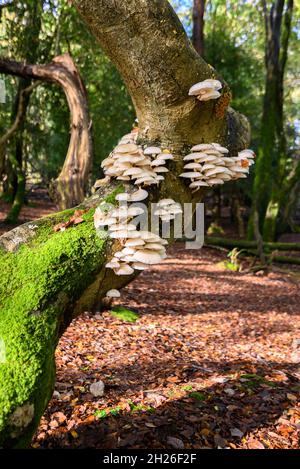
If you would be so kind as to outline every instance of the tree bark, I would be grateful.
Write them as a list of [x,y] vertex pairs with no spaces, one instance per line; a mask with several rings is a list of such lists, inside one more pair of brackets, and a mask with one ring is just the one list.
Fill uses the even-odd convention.
[[44,81],[57,83],[62,86],[66,96],[70,110],[71,120],[71,133],[69,147],[63,167],[57,179],[53,184],[52,191],[55,200],[61,209],[73,207],[83,201],[86,195],[88,187],[88,181],[92,166],[93,150],[91,131],[91,121],[89,115],[86,90],[72,58],[67,54],[54,58],[49,65],[37,65],[25,64],[4,59],[0,59],[0,73],[4,73]]
[[[0,383],[0,446],[19,447],[27,444],[51,395],[54,383],[54,352],[59,336],[71,319],[84,310],[90,310],[110,288],[120,288],[134,277],[118,277],[104,267],[106,262],[119,247],[117,241],[99,239],[93,224],[94,207],[102,200],[113,202],[117,191],[133,191],[137,187],[128,184],[123,187],[111,183],[82,205],[90,210],[84,215],[85,222],[57,233],[53,232],[53,226],[59,221],[68,219],[73,211],[64,212],[18,228],[0,238],[1,267],[9,274],[2,281],[0,292],[0,337],[2,341],[2,356],[0,347]],[[183,157],[193,144],[203,142],[218,142],[228,146],[234,155],[248,144],[249,126],[244,117],[228,108],[230,93],[228,86],[223,82],[222,97],[216,102],[201,103],[188,95],[189,87],[201,79],[219,76],[198,55],[188,40],[176,15],[167,1],[163,0],[114,0],[75,0],[75,5],[91,27],[104,49],[119,69],[132,96],[139,120],[139,141],[148,144],[152,143],[167,144],[176,158],[159,189],[150,191],[150,201],[163,197],[172,197],[178,202],[189,202],[200,199],[203,192],[195,198],[185,183],[178,176],[183,166]],[[35,78],[41,79],[41,71],[48,76],[47,68],[23,65],[22,69]]]
[[195,48],[199,55],[203,57],[204,51],[204,22],[205,4],[205,0],[194,0],[193,5],[193,26],[192,41]]

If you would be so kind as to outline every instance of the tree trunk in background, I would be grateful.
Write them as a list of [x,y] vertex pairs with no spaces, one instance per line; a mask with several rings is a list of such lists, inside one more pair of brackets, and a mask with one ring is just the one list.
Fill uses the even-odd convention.
[[29,103],[32,90],[31,87],[31,80],[27,78],[19,78],[18,89],[13,108],[12,115],[13,122],[11,128],[16,131],[9,134],[8,140],[5,135],[1,138],[5,147],[10,137],[13,143],[13,152],[8,154],[8,161],[10,170],[8,174],[8,191],[10,196],[11,194],[12,205],[4,222],[15,224],[17,222],[20,211],[24,203],[25,194],[26,178],[23,166],[23,143],[24,129],[27,110]]
[[[24,150],[24,136],[26,115],[30,97],[30,93],[23,94],[23,91],[31,85],[31,79],[28,77],[21,77],[18,83],[18,87],[16,97],[12,108],[11,121],[12,125],[15,120],[20,107],[20,100],[23,99],[22,113],[18,128],[12,140],[13,144],[9,156],[9,164],[8,185],[12,203],[12,207],[6,218],[6,222],[11,223],[16,223],[21,209],[24,202],[26,181],[26,177],[23,166],[24,166],[23,156]],[[39,37],[41,29],[41,19],[43,8],[43,0],[39,0],[28,4],[27,9],[28,15],[24,29],[24,37],[28,38],[29,47],[22,42],[20,54],[29,62],[35,62],[38,54]]]
[[[106,261],[119,249],[119,243],[112,239],[101,239],[94,228],[93,217],[95,208],[101,201],[114,202],[116,193],[122,191],[132,192],[137,187],[133,185],[111,183],[82,205],[88,212],[83,216],[85,221],[62,232],[53,232],[53,226],[60,221],[66,221],[74,211],[67,211],[18,228],[0,238],[0,253],[2,269],[8,275],[0,277],[0,408],[0,447],[22,447],[28,443],[51,396],[55,380],[54,351],[60,335],[72,318],[84,311],[92,309],[110,288],[121,288],[134,277],[118,277],[110,270],[105,268]],[[156,201],[162,197],[171,197],[180,203],[200,200],[203,192],[193,196],[185,183],[178,177],[183,167],[183,156],[194,143],[215,141],[228,146],[234,155],[249,143],[249,125],[244,117],[228,108],[231,93],[225,82],[221,98],[213,102],[202,103],[188,96],[190,86],[203,79],[219,76],[201,58],[192,47],[177,16],[166,0],[114,0],[75,0],[75,4],[114,63],[121,73],[134,102],[139,120],[139,140],[145,144],[154,143],[168,145],[175,158],[165,179],[158,188],[150,191],[149,202]],[[35,74],[36,69],[33,65],[30,73]]]
[[205,0],[193,0],[193,24],[192,41],[195,48],[199,55],[203,57],[204,51],[204,22],[205,4]]
[[284,102],[283,89],[283,84],[287,55],[293,7],[293,0],[275,0],[269,11],[266,1],[262,0],[265,19],[266,43],[265,56],[266,78],[261,133],[253,190],[253,206],[248,228],[249,239],[254,237],[254,215],[257,210],[259,217],[259,225],[265,240],[275,240],[276,231],[283,194],[282,187],[285,174],[287,152],[284,125],[283,106]]
[[62,86],[66,96],[70,110],[71,122],[71,133],[69,147],[63,167],[56,181],[53,183],[51,191],[54,199],[61,209],[70,208],[82,202],[87,192],[89,175],[92,167],[93,150],[91,130],[91,121],[89,115],[86,90],[72,58],[67,54],[55,58],[49,65],[28,65],[3,59],[0,59],[0,73],[6,73],[38,80],[57,83]]

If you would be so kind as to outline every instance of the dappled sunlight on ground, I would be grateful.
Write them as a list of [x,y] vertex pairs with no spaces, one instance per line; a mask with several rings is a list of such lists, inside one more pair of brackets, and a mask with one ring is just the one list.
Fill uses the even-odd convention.
[[[300,414],[298,405],[300,368],[300,294],[298,281],[279,271],[272,272],[267,276],[226,271],[217,263],[226,258],[224,254],[209,249],[186,251],[182,243],[172,248],[170,257],[162,264],[144,273],[133,283],[123,290],[119,303],[138,312],[140,316],[136,323],[126,323],[114,318],[107,312],[94,316],[88,313],[74,321],[61,339],[57,354],[57,382],[55,394],[45,414],[33,443],[34,447],[160,448],[182,447],[189,448],[217,447],[246,448],[296,448],[299,444]],[[100,379],[106,384],[104,398],[95,398],[89,391],[89,385]]]

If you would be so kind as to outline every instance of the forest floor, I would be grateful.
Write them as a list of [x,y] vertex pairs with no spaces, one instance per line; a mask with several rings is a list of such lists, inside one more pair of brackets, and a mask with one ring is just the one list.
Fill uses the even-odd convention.
[[[299,396],[300,386],[300,269],[274,266],[268,274],[230,271],[225,268],[226,253],[207,248],[200,250],[186,250],[183,243],[178,243],[170,251],[168,259],[140,275],[138,279],[123,290],[121,299],[115,302],[138,313],[137,322],[127,322],[116,318],[108,311],[93,315],[88,312],[74,321],[62,337],[56,354],[57,380],[54,395],[43,417],[32,444],[33,448],[179,448],[262,448],[299,448],[300,416]],[[101,380],[105,383],[104,397],[95,397],[90,391],[90,385]]]

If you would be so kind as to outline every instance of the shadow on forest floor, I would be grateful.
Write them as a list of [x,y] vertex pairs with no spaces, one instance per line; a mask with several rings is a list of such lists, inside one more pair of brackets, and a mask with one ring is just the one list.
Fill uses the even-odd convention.
[[[125,409],[121,409],[122,405],[110,407],[107,417],[96,412],[99,418],[90,416],[82,421],[74,422],[72,428],[62,427],[43,440],[42,447],[111,448],[173,448],[175,440],[169,437],[177,438],[183,448],[244,447],[243,440],[247,441],[246,447],[290,447],[289,439],[297,411],[294,405],[300,390],[299,381],[293,374],[299,370],[299,364],[267,362],[255,365],[256,373],[248,373],[244,370],[253,370],[254,363],[245,361],[222,363],[205,361],[201,363],[184,362],[177,365],[177,376],[181,382],[180,389],[175,382],[173,387],[168,388],[167,394],[157,389],[147,390],[148,382],[147,377],[152,371],[152,365],[139,367],[138,363],[132,366],[130,372],[130,384],[123,380],[128,374],[127,368],[112,368],[110,372],[124,383],[116,391],[120,398],[126,395],[127,390],[140,393],[139,403],[134,403],[129,400],[124,402]],[[168,362],[160,361],[161,376],[167,380],[173,371]],[[202,385],[204,379],[218,381],[208,386]],[[61,406],[53,401],[52,411],[59,411]],[[85,398],[98,401],[89,394]],[[193,390],[188,384],[193,381]],[[134,375],[135,382],[131,381]]]

